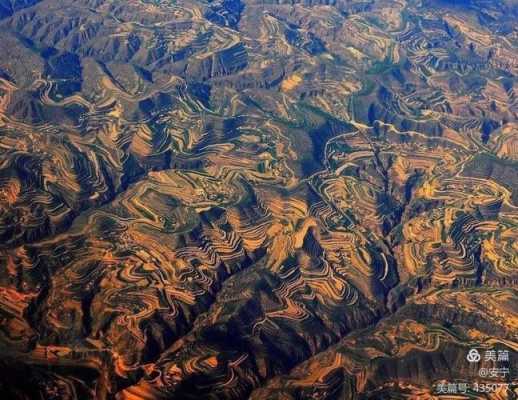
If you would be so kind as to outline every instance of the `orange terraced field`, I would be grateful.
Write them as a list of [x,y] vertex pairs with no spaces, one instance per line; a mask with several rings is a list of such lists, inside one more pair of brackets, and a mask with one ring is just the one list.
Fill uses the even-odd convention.
[[518,398],[518,1],[505,0],[0,0],[0,400],[421,400],[456,399],[505,400]]

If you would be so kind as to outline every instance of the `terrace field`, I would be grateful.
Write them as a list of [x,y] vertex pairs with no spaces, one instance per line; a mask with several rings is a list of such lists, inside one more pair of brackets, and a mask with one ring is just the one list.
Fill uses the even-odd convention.
[[[0,0],[0,399],[212,399],[217,400],[266,399],[515,399],[518,395],[518,9],[517,1],[311,0]],[[510,351],[510,360],[497,364],[510,370],[506,376],[481,378],[465,357],[471,349]],[[436,386],[447,381],[509,384],[493,393],[437,394]],[[497,367],[484,359],[478,367]]]

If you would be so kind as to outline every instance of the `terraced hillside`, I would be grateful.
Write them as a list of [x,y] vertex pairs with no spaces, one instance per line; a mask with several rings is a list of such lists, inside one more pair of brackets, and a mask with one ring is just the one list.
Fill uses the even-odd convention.
[[[0,399],[225,399],[515,399],[518,392],[518,3],[513,0],[212,0],[0,0]],[[470,349],[511,356],[471,363],[465,358]],[[470,384],[465,393],[441,392],[446,384]],[[508,373],[480,375],[496,367]]]

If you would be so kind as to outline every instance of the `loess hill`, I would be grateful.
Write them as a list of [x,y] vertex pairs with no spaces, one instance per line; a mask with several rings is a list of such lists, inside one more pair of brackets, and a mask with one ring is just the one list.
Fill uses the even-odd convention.
[[0,397],[7,399],[225,399],[432,399],[436,383],[484,381],[465,357],[470,348],[511,351],[508,376],[485,381],[511,384],[493,395],[470,392],[456,399],[513,399],[518,392],[518,257],[518,1],[349,0],[0,0]]

